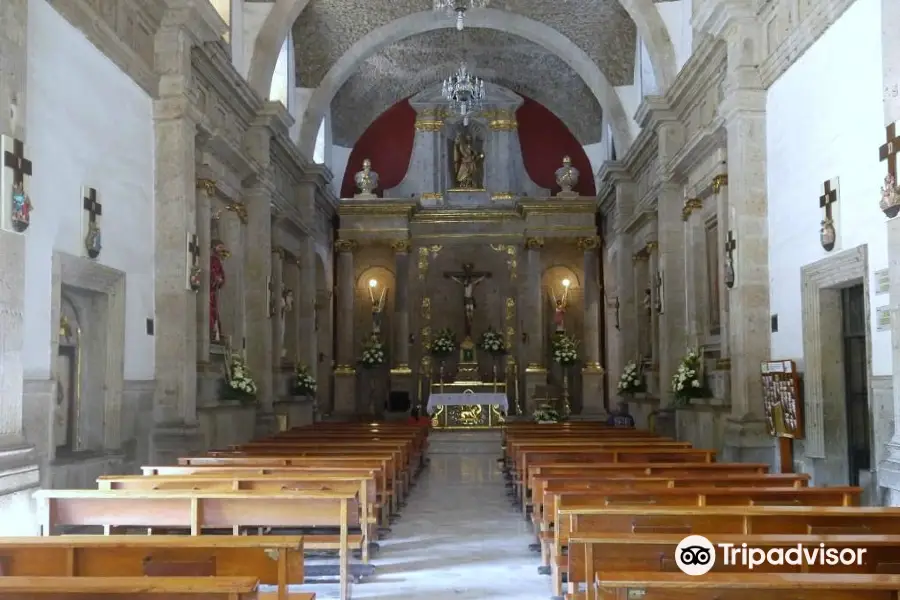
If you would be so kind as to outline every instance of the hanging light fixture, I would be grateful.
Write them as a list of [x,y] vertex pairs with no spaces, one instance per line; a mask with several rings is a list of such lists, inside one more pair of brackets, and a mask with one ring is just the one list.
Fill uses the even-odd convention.
[[464,125],[468,125],[469,115],[479,110],[485,95],[484,80],[474,77],[469,73],[467,65],[463,62],[456,74],[443,81],[442,88],[442,95],[448,102],[453,110],[462,116]]
[[456,19],[456,29],[460,31],[464,30],[464,25],[465,15],[468,10],[476,8],[483,8],[487,6],[489,0],[434,0],[434,10],[445,12],[452,16],[455,15]]

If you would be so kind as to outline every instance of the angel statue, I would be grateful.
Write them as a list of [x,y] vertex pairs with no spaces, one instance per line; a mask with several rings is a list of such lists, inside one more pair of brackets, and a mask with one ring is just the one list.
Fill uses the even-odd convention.
[[466,189],[476,189],[481,186],[475,182],[481,172],[481,168],[485,154],[477,152],[473,147],[471,136],[465,133],[460,133],[457,137],[454,146],[454,163],[456,183],[459,188]]

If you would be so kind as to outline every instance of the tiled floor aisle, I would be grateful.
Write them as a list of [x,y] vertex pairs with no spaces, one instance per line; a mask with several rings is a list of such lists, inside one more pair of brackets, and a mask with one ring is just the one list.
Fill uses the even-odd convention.
[[[539,556],[527,550],[533,539],[521,514],[513,509],[507,496],[503,476],[496,461],[500,454],[499,432],[434,432],[431,438],[430,465],[421,475],[400,518],[392,527],[392,534],[380,542],[382,551],[373,559],[378,574],[373,580],[352,586],[352,598],[407,600],[530,600],[547,599],[550,595],[549,578],[537,574]],[[306,585],[305,589],[316,592],[318,600],[338,598],[336,585]]]

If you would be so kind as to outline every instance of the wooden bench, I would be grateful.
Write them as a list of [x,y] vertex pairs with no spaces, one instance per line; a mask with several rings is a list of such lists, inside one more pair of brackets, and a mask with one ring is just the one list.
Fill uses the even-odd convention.
[[729,600],[757,600],[761,597],[771,600],[895,600],[900,589],[900,576],[893,575],[793,573],[786,573],[775,576],[770,575],[727,573],[711,573],[701,577],[692,577],[681,573],[601,572],[594,577],[594,584],[598,591],[598,597],[604,600]]
[[[349,558],[352,543],[361,547],[363,536],[350,537],[349,528],[358,526],[359,507],[356,493],[343,493],[334,491],[230,492],[212,492],[181,490],[149,491],[110,490],[40,490],[34,494],[39,502],[40,521],[43,535],[55,534],[63,526],[103,526],[105,532],[110,532],[112,527],[189,528],[191,535],[199,535],[203,529],[233,529],[243,527],[301,528],[312,527],[337,527],[340,532],[336,537],[339,560],[341,599],[348,600],[350,579]],[[311,548],[316,535],[304,536],[305,547]],[[323,544],[327,541],[320,538],[316,543]]]
[[49,537],[14,537],[0,538],[0,575],[22,577],[140,577],[149,575],[178,576],[253,577],[263,584],[277,586],[279,600],[288,599],[288,585],[302,585],[304,577],[302,536],[121,536],[74,535]]
[[[765,551],[776,548],[786,550],[800,545],[811,550],[823,545],[828,548],[864,550],[860,555],[863,559],[861,565],[834,565],[822,563],[773,565],[766,563],[754,565],[752,571],[760,573],[785,572],[798,572],[831,573],[844,572],[897,574],[900,566],[900,536],[866,535],[842,535],[820,536],[794,535],[711,535],[707,537],[717,548],[717,557],[712,572],[733,572],[746,573],[751,569],[739,559],[725,561],[721,553],[729,550],[717,546],[725,543],[737,549],[742,544]],[[569,583],[577,586],[590,583],[594,574],[601,571],[616,573],[622,571],[679,572],[675,559],[676,547],[685,536],[678,534],[604,534],[599,536],[577,535],[569,540],[567,575]],[[587,585],[586,600],[596,600],[596,592],[592,585]]]
[[[195,600],[253,600],[263,597],[257,593],[258,582],[256,578],[250,577],[88,577],[11,577],[0,577],[0,600],[45,600],[68,599],[92,600],[98,597],[109,598],[122,597],[131,600],[169,599],[180,598]],[[305,600],[314,598],[314,594],[305,594]],[[300,600],[301,595],[291,597]]]
[[[199,473],[194,475],[170,476],[100,476],[97,481],[99,490],[146,490],[243,491],[272,492],[314,490],[352,493],[357,492],[359,498],[366,498],[366,502],[360,502],[361,544],[362,559],[365,564],[369,563],[369,545],[377,538],[376,519],[373,512],[376,504],[376,493],[372,480],[364,478],[329,477],[304,475],[287,476],[281,475],[267,475],[209,474]],[[321,547],[315,535],[311,537],[309,549],[314,550],[333,549]]]

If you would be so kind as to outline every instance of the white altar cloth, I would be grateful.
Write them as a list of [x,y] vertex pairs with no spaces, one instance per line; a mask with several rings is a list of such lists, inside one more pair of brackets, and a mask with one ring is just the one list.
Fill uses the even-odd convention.
[[499,405],[503,412],[508,412],[508,400],[506,394],[502,393],[432,393],[429,397],[426,410],[430,413],[438,406],[463,405]]

